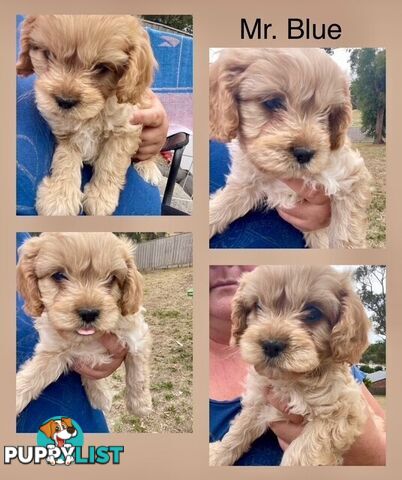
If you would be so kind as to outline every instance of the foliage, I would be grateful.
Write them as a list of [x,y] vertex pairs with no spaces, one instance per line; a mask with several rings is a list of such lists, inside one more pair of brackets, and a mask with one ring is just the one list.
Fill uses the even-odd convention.
[[362,372],[367,373],[373,373],[377,371],[382,371],[383,369],[383,367],[379,365],[372,367],[369,365],[363,364],[365,365],[360,365],[359,368]]
[[367,389],[370,389],[370,387],[372,384],[371,380],[367,379],[369,378],[365,378],[364,377],[363,382]]
[[374,143],[384,143],[384,139],[386,134],[385,96],[386,82],[386,54],[384,49],[363,48],[361,49],[351,49],[350,60],[351,69],[354,76],[351,87],[353,103],[362,113],[362,131],[369,136],[374,137]]
[[363,355],[361,361],[365,363],[371,363],[385,365],[386,363],[386,345],[385,341],[381,341],[370,345]]
[[142,19],[158,23],[169,26],[178,30],[191,34],[193,33],[193,19],[192,15],[161,15],[157,16],[149,15],[142,15]]
[[386,334],[386,267],[383,265],[361,265],[356,270],[354,275],[357,285],[357,290],[360,297],[369,314],[371,320],[375,329],[376,333],[384,337]]
[[[140,243],[145,242],[156,239],[166,237],[168,234],[165,232],[131,232],[122,234],[130,238],[136,243]],[[122,235],[119,233],[117,233],[117,235]]]

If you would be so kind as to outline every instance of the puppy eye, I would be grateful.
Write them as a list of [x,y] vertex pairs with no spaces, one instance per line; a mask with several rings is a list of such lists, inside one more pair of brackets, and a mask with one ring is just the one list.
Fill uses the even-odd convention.
[[68,278],[64,273],[60,272],[55,272],[51,277],[52,279],[58,283],[62,282],[63,281],[68,280]]
[[274,98],[264,101],[263,104],[269,111],[274,111],[283,110],[285,109],[285,105],[284,100],[278,97],[274,97]]
[[259,311],[263,311],[263,308],[261,303],[259,301],[255,306],[256,310]]
[[95,73],[99,75],[103,75],[108,73],[112,71],[109,65],[102,63],[98,64],[97,64],[94,69],[95,69]]
[[305,316],[305,320],[309,323],[314,323],[320,321],[323,317],[323,313],[320,311],[321,310],[313,305],[307,305],[304,310]]
[[50,51],[45,49],[45,50],[42,51],[43,55],[44,56],[46,60],[48,60],[52,58],[52,55]]
[[57,425],[56,424],[55,431],[58,432],[60,431],[60,427]]
[[117,277],[114,275],[109,276],[106,280],[107,287],[108,286],[110,287],[117,281]]

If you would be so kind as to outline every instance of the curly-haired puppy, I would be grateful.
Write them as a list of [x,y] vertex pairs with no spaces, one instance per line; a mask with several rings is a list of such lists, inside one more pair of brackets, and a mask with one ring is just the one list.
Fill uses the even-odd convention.
[[365,246],[367,210],[370,201],[371,177],[360,154],[351,148],[347,135],[352,110],[348,82],[338,65],[322,49],[288,49],[239,48],[223,50],[210,69],[210,124],[212,137],[225,142],[236,139],[231,146],[232,165],[225,187],[214,195],[210,202],[210,236],[224,231],[228,225],[257,206],[292,208],[298,200],[296,193],[279,180],[292,178],[303,179],[306,185],[323,187],[326,194],[330,196],[332,212],[330,226],[305,234],[306,245],[315,248],[359,248]]
[[350,364],[357,362],[368,345],[369,321],[359,297],[352,288],[348,274],[326,266],[259,266],[252,272],[244,274],[232,304],[232,345],[239,345],[242,357],[250,366],[241,412],[234,420],[228,432],[221,441],[210,444],[210,465],[231,465],[245,452],[249,449],[253,441],[262,435],[270,422],[284,419],[281,413],[266,402],[267,389],[271,387],[277,396],[288,404],[290,413],[305,416],[305,425],[302,434],[293,441],[285,451],[281,465],[300,465],[309,466],[342,464],[344,454],[352,445],[362,431],[367,415],[360,389],[351,373]]
[[[78,361],[92,366],[110,361],[110,355],[98,340],[106,332],[114,333],[128,350],[125,360],[126,378],[126,404],[129,411],[138,415],[145,415],[151,411],[151,397],[149,387],[149,361],[151,342],[148,326],[143,317],[142,299],[143,295],[142,278],[136,268],[133,257],[134,246],[131,241],[123,237],[119,238],[111,233],[44,233],[37,237],[30,238],[20,249],[17,270],[17,287],[24,299],[26,312],[35,318],[35,325],[40,337],[33,357],[25,363],[17,373],[17,415],[23,410],[31,400],[36,399],[46,387],[71,368],[74,362]],[[105,380],[93,380],[81,377],[92,407],[108,411],[112,399]]]
[[[116,208],[132,157],[139,150],[141,126],[129,124],[135,109],[147,106],[147,93],[151,84],[155,62],[147,34],[136,17],[128,15],[118,16],[84,15],[39,15],[27,17],[22,24],[20,53],[16,72],[24,77],[36,72],[37,78],[35,89],[38,109],[49,124],[57,140],[50,176],[45,178],[38,188],[36,206],[39,215],[78,215],[82,208],[89,215],[111,215]],[[135,168],[146,181],[157,184],[161,175],[154,158],[148,161],[136,163]],[[91,164],[94,169],[93,177],[81,193],[81,169],[83,163]]]

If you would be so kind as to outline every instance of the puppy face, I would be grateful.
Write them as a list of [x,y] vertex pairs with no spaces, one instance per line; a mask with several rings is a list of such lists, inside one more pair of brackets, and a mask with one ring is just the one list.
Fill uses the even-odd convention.
[[292,377],[308,373],[325,366],[329,362],[357,362],[368,345],[369,322],[360,299],[353,291],[347,274],[338,272],[330,267],[301,266],[259,266],[252,272],[243,275],[239,288],[233,300],[232,313],[232,344],[239,344],[244,359],[255,367],[258,372],[271,378]]
[[342,71],[322,49],[256,49],[244,48],[224,50],[217,61],[212,64],[210,75],[210,113],[211,135],[219,140],[228,141],[236,137],[252,163],[262,172],[274,178],[303,178],[315,175],[328,165],[330,151],[340,148],[344,143],[347,129],[351,120],[351,107],[348,84]]
[[137,103],[151,83],[155,62],[147,34],[136,17],[130,16],[72,15],[41,15],[28,17],[22,25],[20,54],[16,73],[25,76],[35,72],[38,77],[36,84],[36,95],[38,107],[48,121],[56,121],[61,118],[65,120],[78,121],[93,118],[103,109],[106,99],[115,93],[119,102]]
[[17,287],[25,300],[25,309],[31,316],[40,316],[45,310],[51,326],[69,338],[92,335],[97,333],[112,332],[119,328],[122,315],[136,314],[142,304],[142,279],[135,266],[133,258],[133,244],[127,239],[117,237],[110,233],[44,233],[27,241],[20,249],[20,256],[17,268]]
[[56,445],[60,447],[64,446],[65,440],[69,439],[73,437],[77,436],[77,431],[75,427],[74,427],[70,418],[62,418],[59,420],[51,420],[40,427],[40,431],[41,431],[49,438],[53,439]]

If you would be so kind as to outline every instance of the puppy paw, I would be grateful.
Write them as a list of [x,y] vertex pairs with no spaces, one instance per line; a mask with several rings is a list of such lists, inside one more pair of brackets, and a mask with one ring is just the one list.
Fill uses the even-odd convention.
[[16,415],[18,416],[26,406],[27,404],[26,399],[25,401],[24,395],[20,394],[19,395],[17,391],[16,404]]
[[94,409],[98,409],[101,410],[106,413],[110,411],[112,406],[112,397],[109,392],[103,392],[103,395],[98,393],[97,395],[93,397],[89,397],[89,400],[91,405]]
[[217,223],[210,223],[209,228],[209,237],[210,239],[216,235],[217,234],[221,233],[225,230],[227,226]]
[[141,417],[147,416],[152,413],[152,399],[150,394],[145,395],[139,398],[133,396],[126,393],[126,406],[128,411],[132,414]]
[[90,403],[93,408],[101,410],[105,412],[109,412],[112,406],[112,394],[105,379],[94,380],[81,377],[83,385],[85,389],[88,399]]
[[45,177],[39,186],[37,191],[36,208],[38,215],[45,216],[76,216],[81,212],[82,204],[82,193],[78,187],[70,182],[62,182],[54,180],[50,177]]
[[217,441],[209,444],[209,466],[228,466],[233,464],[226,450],[224,449],[221,441]]
[[156,186],[159,184],[162,178],[162,175],[157,165],[154,160],[149,160],[145,161],[141,161],[133,164],[135,169],[144,180],[149,183]]
[[94,183],[90,183],[85,186],[84,191],[83,207],[86,214],[93,216],[105,216],[113,214],[118,204],[120,193],[119,187],[115,185],[110,186],[106,185],[99,186]]

